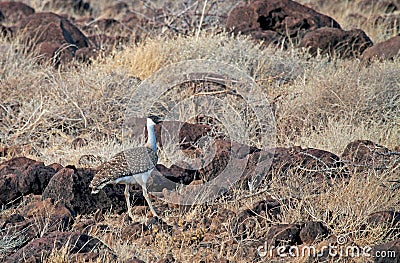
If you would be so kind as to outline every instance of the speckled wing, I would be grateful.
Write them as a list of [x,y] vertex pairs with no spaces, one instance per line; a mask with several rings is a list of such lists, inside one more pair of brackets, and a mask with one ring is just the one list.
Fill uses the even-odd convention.
[[119,178],[127,176],[146,172],[154,168],[157,163],[158,159],[157,155],[152,149],[145,147],[135,147],[137,148],[132,148],[119,153],[113,157],[108,161],[99,166],[97,174],[95,175],[90,184],[90,187],[94,189],[96,188],[100,189],[109,183],[113,183],[113,181]]

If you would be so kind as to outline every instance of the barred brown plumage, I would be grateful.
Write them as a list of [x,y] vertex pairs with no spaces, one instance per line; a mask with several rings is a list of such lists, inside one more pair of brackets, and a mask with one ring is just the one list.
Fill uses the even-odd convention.
[[128,149],[117,154],[108,161],[104,163],[98,167],[98,171],[92,180],[90,186],[93,190],[93,191],[102,189],[104,186],[103,184],[113,183],[113,181],[119,178],[132,175],[146,172],[155,168],[156,163],[157,165],[158,158],[157,154],[151,149],[146,147],[139,147]]
[[130,148],[117,154],[108,161],[99,166],[98,171],[92,180],[90,186],[92,189],[92,194],[97,194],[106,184],[116,184],[118,183],[127,185],[124,192],[128,208],[128,215],[132,218],[130,203],[130,195],[129,190],[131,185],[135,184],[139,184],[142,188],[144,196],[149,205],[149,207],[154,216],[159,217],[153,208],[147,192],[147,179],[155,167],[158,160],[154,128],[155,124],[151,118],[147,118],[148,140],[145,147]]

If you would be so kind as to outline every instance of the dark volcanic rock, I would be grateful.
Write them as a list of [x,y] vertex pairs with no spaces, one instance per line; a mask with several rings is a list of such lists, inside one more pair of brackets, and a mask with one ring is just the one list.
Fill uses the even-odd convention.
[[148,229],[146,225],[138,222],[135,222],[126,227],[127,228],[122,229],[121,234],[121,239],[125,241],[131,241],[140,238]]
[[[184,149],[189,147],[194,144],[205,135],[210,132],[212,127],[208,125],[200,124],[193,124],[184,122],[176,121],[169,121],[165,120],[155,125],[155,132],[157,140],[158,145],[162,148],[164,143],[172,143],[179,146]],[[125,124],[127,132],[130,136],[134,137],[138,137],[142,135],[145,131],[144,127],[146,126],[146,119],[133,117],[132,119],[127,120]]]
[[310,178],[315,178],[318,180],[323,180],[342,176],[344,172],[340,169],[345,165],[337,155],[336,155],[327,151],[311,148],[301,149],[303,148],[297,146],[288,148],[279,147],[275,148],[274,157],[271,168],[271,171],[281,173],[284,175],[289,171],[294,169],[302,172]]
[[67,19],[54,13],[48,12],[44,12],[42,13],[36,13],[29,16],[22,20],[20,25],[19,30],[24,33],[24,36],[34,43],[36,44],[44,42],[49,42],[61,44],[69,44],[75,46],[75,49],[87,47],[89,46],[88,40],[82,32]]
[[128,263],[145,263],[145,261],[143,261],[134,257],[135,258],[132,258],[125,262]]
[[194,180],[195,180],[196,176],[196,170],[193,170],[189,168],[190,167],[185,168],[180,165],[175,165],[175,164],[168,168],[161,164],[157,164],[156,168],[162,175],[164,177],[176,183],[188,184]]
[[[198,170],[199,172],[199,177],[204,181],[210,181],[216,178],[220,175],[221,175],[221,172],[229,172],[237,168],[240,169],[241,166],[246,168],[246,164],[242,165],[240,165],[241,163],[233,161],[233,166],[231,166],[227,167],[231,157],[231,152],[224,149],[218,149],[209,164]],[[207,161],[206,162],[209,160],[197,160],[201,162]]]
[[[273,161],[274,155],[274,149],[267,150],[263,150],[259,151],[258,149],[254,151],[251,148],[247,158],[247,163],[245,169],[243,170],[241,178],[239,184],[242,189],[248,189],[251,187],[255,187],[264,180],[268,180],[271,178],[270,173]],[[237,167],[241,170],[243,168]]]
[[74,57],[75,53],[75,52],[74,48],[70,48],[65,44],[60,45],[60,44],[52,42],[42,42],[37,45],[35,49],[40,55],[40,62],[43,62],[50,61],[55,65],[65,64],[72,61]]
[[286,41],[285,40],[285,36],[281,35],[278,33],[274,31],[270,30],[265,30],[263,31],[257,31],[253,33],[252,32],[252,37],[256,39],[264,41],[263,42],[263,47],[273,46],[287,48],[288,46]]
[[33,201],[20,209],[21,215],[25,218],[27,222],[33,224],[38,221],[46,221],[47,226],[46,232],[50,232],[58,230],[67,230],[73,221],[73,218],[70,210],[66,208],[63,204],[59,203],[54,203],[49,199]]
[[342,157],[343,160],[347,160],[355,164],[357,169],[363,170],[373,168],[382,169],[389,165],[391,161],[390,150],[385,147],[368,140],[357,140],[348,144],[343,152]]
[[[211,141],[208,150],[203,152],[198,149],[189,148],[183,152],[195,160],[190,164],[180,162],[173,165],[170,168],[160,165],[156,168],[167,178],[174,182],[188,184],[194,180],[200,179],[206,182],[216,179],[223,171],[227,176],[227,173],[241,172],[241,174],[235,179],[238,180],[240,176],[250,176],[251,170],[255,170],[255,164],[248,165],[247,157],[258,150],[256,148],[237,143],[232,143],[228,141],[220,139],[217,139],[212,142]],[[198,140],[201,133],[198,129],[196,133],[187,133],[183,135],[179,134],[185,138],[193,139],[194,141]],[[187,145],[191,145],[192,141],[188,141]],[[231,159],[232,155],[236,159]],[[202,128],[204,125],[200,125]]]
[[355,57],[359,57],[363,52],[367,48],[372,46],[373,44],[369,37],[365,33],[365,32],[359,29],[355,29],[347,31],[337,28],[330,28],[326,27],[324,28],[320,28],[306,33],[299,43],[299,47],[303,47],[309,50],[310,54],[315,55],[319,52],[322,54],[328,54],[332,57],[351,58]]
[[19,22],[24,18],[36,12],[35,11],[35,10],[29,6],[21,2],[18,2],[11,1],[7,2],[0,2],[0,12],[3,16],[3,19],[0,19],[1,22],[12,23],[10,24],[15,24]]
[[[276,200],[270,196],[265,198],[265,200],[253,204],[252,208],[243,210],[235,217],[229,214],[229,218],[234,218],[231,224],[233,233],[241,238],[246,238],[250,237],[259,239],[260,238],[264,239],[266,234],[264,231],[254,233],[254,227],[265,229],[266,225],[266,220],[263,219],[267,218],[269,220],[277,219],[280,213],[280,203]],[[229,220],[226,217],[225,220]]]
[[89,63],[92,61],[90,60],[97,58],[99,54],[100,54],[98,49],[89,47],[85,48],[81,48],[75,51],[75,59],[80,62]]
[[316,55],[320,48],[322,54],[327,54],[344,58],[359,57],[366,48],[372,46],[372,42],[363,30],[355,29],[347,31],[342,30],[339,24],[333,19],[325,15],[319,13],[310,8],[290,0],[260,0],[252,2],[240,4],[233,8],[228,17],[226,27],[237,33],[251,34],[256,39],[264,40],[266,45],[273,44],[279,44],[287,42],[293,43],[295,46],[308,48],[311,54]]
[[[318,185],[323,182],[330,185],[337,179],[342,179],[348,176],[348,172],[340,158],[336,155],[324,150],[309,148],[303,149],[299,147],[284,148],[280,147],[266,151],[261,151],[252,147],[242,147],[243,145],[236,143],[231,143],[225,140],[216,139],[214,144],[210,149],[210,156],[204,156],[193,153],[188,155],[194,156],[194,160],[191,164],[179,162],[168,168],[162,165],[157,166],[158,170],[164,178],[168,179],[175,183],[189,184],[194,180],[199,180],[217,185],[223,191],[228,189],[226,182],[230,181],[230,183],[238,182],[240,187],[244,189],[255,186],[264,180],[268,181],[274,176],[279,176],[280,180],[287,176],[286,180],[295,180],[290,176],[294,171],[301,176],[301,183],[306,185],[311,182]],[[185,153],[191,152],[193,150],[186,150]],[[157,181],[162,185],[162,180]],[[161,192],[162,188],[156,190]],[[168,185],[167,189],[172,190]]]
[[57,66],[72,61],[77,50],[83,48],[87,48],[89,45],[89,40],[78,28],[65,18],[56,14],[49,12],[45,12],[41,13],[35,13],[23,19],[18,27],[18,32],[26,43],[31,51],[36,51],[46,59],[46,61],[50,61]]
[[248,212],[253,213],[255,214],[253,215],[260,215],[267,218],[276,219],[279,215],[281,211],[281,203],[275,199],[270,196],[263,200],[254,204],[252,209]]
[[344,152],[343,150],[342,158],[353,161],[354,162],[361,163],[365,161],[369,161],[375,157],[376,155],[383,154],[389,152],[389,149],[385,147],[375,143],[369,140],[357,140],[355,141],[350,143],[346,146]]
[[51,198],[52,200],[60,202],[73,211],[78,214],[87,214],[95,212],[98,209],[111,209],[117,212],[121,212],[126,211],[126,204],[124,194],[124,185],[109,185],[105,187],[97,195],[92,195],[89,185],[96,171],[91,169],[75,169],[71,167],[73,169],[65,168],[57,172],[53,177],[44,191],[42,197],[44,198]]
[[[4,238],[15,238],[13,246],[9,251],[4,251],[9,255],[9,253],[21,248],[33,239],[54,231],[67,231],[73,222],[73,218],[70,211],[61,204],[60,203],[54,204],[48,199],[41,201],[33,201],[24,206],[21,206],[16,209],[14,214],[0,216],[0,239],[5,240]],[[4,255],[0,255],[0,260]]]
[[19,197],[29,194],[42,194],[42,192],[47,185],[51,178],[55,174],[55,170],[51,167],[45,166],[43,162],[39,162],[23,157],[16,157],[0,164],[0,204],[6,204],[13,201]]
[[396,57],[400,56],[400,36],[396,36],[384,41],[379,43],[373,46],[368,48],[363,52],[362,57],[363,61],[368,61],[376,59],[381,61],[384,60],[392,59]]
[[302,225],[301,230],[299,234],[302,242],[303,243],[311,244],[317,241],[319,241],[326,237],[329,233],[329,231],[327,227],[321,222],[309,221],[310,222],[306,222]]
[[281,224],[277,225],[273,225],[269,230],[266,237],[266,241],[268,245],[278,247],[276,246],[287,245],[296,245],[301,244],[301,240],[299,235],[300,233],[300,225],[296,224]]
[[386,228],[392,228],[397,230],[398,233],[398,227],[400,224],[400,214],[399,212],[391,211],[379,211],[381,212],[376,212],[369,215],[367,219],[367,225],[371,226],[372,227],[382,226]]
[[[236,238],[240,239],[255,238],[257,239],[266,237],[264,231],[254,232],[255,227],[260,229],[260,223],[265,223],[260,221],[259,218],[261,217],[255,216],[254,217],[254,212],[248,209],[245,209],[237,214],[233,219],[231,222],[231,226],[232,232]],[[266,225],[264,224],[262,228],[261,227],[262,231]]]
[[291,39],[292,41],[299,37],[303,32],[317,29],[323,27],[329,27],[340,28],[340,25],[333,19],[317,12],[312,9],[291,0],[260,0],[241,4],[232,9],[228,17],[226,25],[228,29],[233,29],[236,33],[240,32],[246,34],[251,34],[256,37],[264,39],[263,32],[273,31],[280,35]]
[[71,203],[73,200],[75,195],[74,190],[74,182],[73,178],[75,173],[73,169],[64,168],[57,172],[47,186],[42,195],[42,199],[50,198],[57,202],[59,201],[69,208],[74,209]]
[[178,143],[181,143],[181,147],[184,148],[188,147],[193,144],[197,142],[200,138],[206,134],[211,130],[211,126],[200,124],[192,124],[184,122],[174,121],[164,121],[156,125],[155,130],[156,136],[159,140],[161,148],[164,140],[169,140],[174,137],[175,134],[178,135],[176,139],[179,140]]

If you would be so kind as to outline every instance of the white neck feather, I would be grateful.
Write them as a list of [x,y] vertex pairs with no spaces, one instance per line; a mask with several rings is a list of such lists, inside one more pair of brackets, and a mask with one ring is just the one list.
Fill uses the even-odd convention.
[[155,124],[151,119],[147,119],[147,127],[148,139],[146,145],[146,146],[150,148],[155,152],[157,152],[156,142],[156,138],[154,128]]

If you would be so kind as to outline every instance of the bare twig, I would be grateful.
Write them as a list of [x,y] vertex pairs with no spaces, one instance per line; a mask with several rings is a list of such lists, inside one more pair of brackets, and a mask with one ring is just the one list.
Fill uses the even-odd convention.
[[203,7],[202,13],[198,27],[198,29],[196,33],[196,40],[198,40],[201,30],[201,29],[203,22],[206,8],[208,0],[205,0]]

